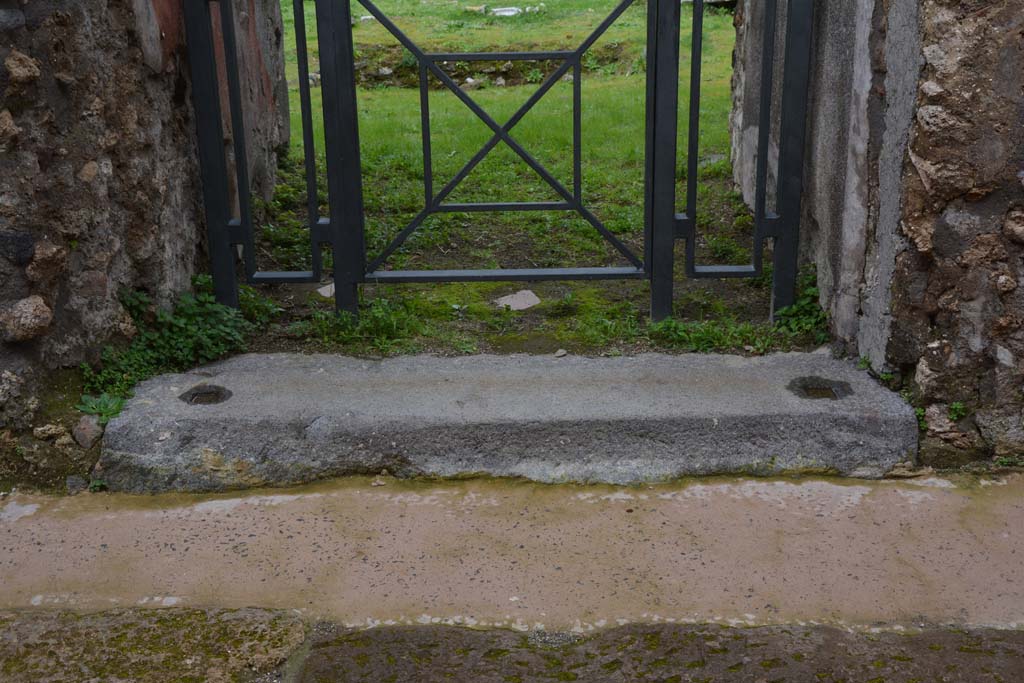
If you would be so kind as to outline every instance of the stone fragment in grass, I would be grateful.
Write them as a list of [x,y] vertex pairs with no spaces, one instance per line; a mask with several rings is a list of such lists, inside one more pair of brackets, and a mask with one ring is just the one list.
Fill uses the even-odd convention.
[[85,415],[79,421],[72,431],[74,439],[80,447],[87,450],[91,449],[98,441],[102,437],[104,429],[99,422],[99,417],[95,415]]
[[513,311],[520,311],[529,309],[538,305],[542,302],[532,290],[522,290],[514,294],[499,298],[494,302],[497,307],[502,308],[508,308]]

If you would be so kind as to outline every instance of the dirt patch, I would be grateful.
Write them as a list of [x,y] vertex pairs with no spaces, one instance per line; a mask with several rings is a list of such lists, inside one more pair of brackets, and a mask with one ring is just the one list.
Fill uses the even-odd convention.
[[73,486],[86,486],[89,480],[89,473],[99,456],[99,444],[90,449],[83,449],[71,437],[72,431],[83,415],[76,408],[82,394],[82,378],[78,370],[62,370],[52,373],[38,394],[40,405],[35,424],[38,429],[19,432],[0,430],[0,492],[16,486],[58,492],[67,490],[70,476]]

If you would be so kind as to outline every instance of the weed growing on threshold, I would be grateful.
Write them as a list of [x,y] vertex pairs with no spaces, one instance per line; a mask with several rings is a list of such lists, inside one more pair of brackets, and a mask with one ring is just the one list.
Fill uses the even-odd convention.
[[775,313],[775,330],[791,338],[804,337],[811,338],[815,344],[823,344],[828,342],[829,334],[827,314],[820,308],[816,271],[812,268],[805,268],[800,274],[798,280],[798,293],[796,303],[792,306]]
[[86,395],[82,396],[80,403],[75,408],[84,414],[97,416],[100,425],[105,426],[113,418],[120,414],[125,404],[125,399],[120,396],[113,396],[107,393],[104,393],[98,396]]
[[247,336],[255,327],[241,312],[218,304],[210,294],[201,291],[197,294],[183,294],[172,310],[153,310],[152,300],[142,292],[128,292],[121,297],[139,332],[127,347],[121,348],[110,346],[104,349],[98,366],[82,365],[86,394],[126,398],[137,383],[163,372],[180,372],[245,350]]

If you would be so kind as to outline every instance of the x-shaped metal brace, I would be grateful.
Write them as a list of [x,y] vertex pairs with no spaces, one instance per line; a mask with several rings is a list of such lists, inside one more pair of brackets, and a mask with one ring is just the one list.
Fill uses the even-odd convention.
[[[493,136],[461,170],[435,196],[432,191],[430,173],[426,174],[427,199],[425,207],[416,216],[369,266],[369,271],[377,271],[432,214],[440,212],[501,209],[522,210],[523,205],[482,204],[478,205],[447,205],[443,202],[501,141],[506,144],[563,199],[563,203],[532,204],[531,209],[575,210],[636,268],[643,268],[643,262],[603,224],[582,202],[578,162],[575,171],[574,191],[570,191],[512,137],[510,132],[571,68],[578,85],[582,57],[604,34],[613,23],[633,4],[634,0],[622,0],[613,11],[575,51],[559,52],[517,53],[487,53],[436,55],[426,53],[410,39],[370,0],[358,0],[366,9],[383,26],[418,60],[420,66],[421,86],[424,90],[428,74],[432,74],[467,106],[493,132]],[[436,63],[445,59],[476,61],[507,59],[511,58],[537,60],[561,60],[561,64],[504,125],[500,125]],[[577,95],[574,114],[578,122],[579,104]],[[425,154],[429,154],[429,140],[425,138]],[[579,135],[577,131],[575,145],[579,149]]]

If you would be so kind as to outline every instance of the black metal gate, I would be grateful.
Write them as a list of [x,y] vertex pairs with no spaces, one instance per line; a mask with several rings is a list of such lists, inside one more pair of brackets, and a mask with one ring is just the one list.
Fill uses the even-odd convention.
[[[693,0],[693,17],[685,212],[677,213],[677,156],[681,13],[679,0],[648,0],[646,141],[644,254],[638,255],[614,235],[584,203],[581,190],[581,76],[583,56],[635,0],[622,0],[583,43],[573,50],[537,52],[437,53],[423,51],[370,0],[357,1],[417,59],[420,76],[424,171],[424,208],[379,255],[368,257],[366,249],[351,0],[315,0],[318,33],[330,218],[321,217],[317,201],[312,109],[302,0],[294,0],[312,259],[311,272],[259,272],[256,267],[254,230],[234,19],[231,0],[186,0],[184,4],[212,273],[216,296],[221,303],[238,306],[236,264],[239,245],[247,279],[251,283],[319,282],[323,274],[322,247],[332,249],[337,309],[357,313],[359,283],[645,279],[651,280],[653,320],[672,315],[676,240],[685,240],[685,272],[691,278],[758,277],[762,272],[765,240],[774,239],[773,310],[791,306],[795,297],[813,8],[814,0],[784,0],[786,21],[777,162],[775,211],[768,210],[769,160],[775,94],[778,0],[764,0],[761,84],[756,170],[753,262],[745,266],[706,266],[696,263],[698,155],[702,41],[705,0]],[[386,271],[385,264],[427,217],[438,212],[569,211],[579,214],[630,263],[625,267],[418,271]],[[442,61],[556,61],[560,65],[506,123],[497,122],[439,66]],[[569,73],[573,74],[573,188],[566,187],[512,137],[510,132],[552,86]],[[486,144],[442,189],[435,191],[432,171],[428,79],[432,75],[468,107],[494,134]],[[560,196],[558,202],[452,203],[446,199],[494,147],[505,143]],[[229,165],[225,155],[217,37],[222,41],[228,108],[231,121],[237,208],[229,188]],[[216,24],[213,5],[220,6]]]

